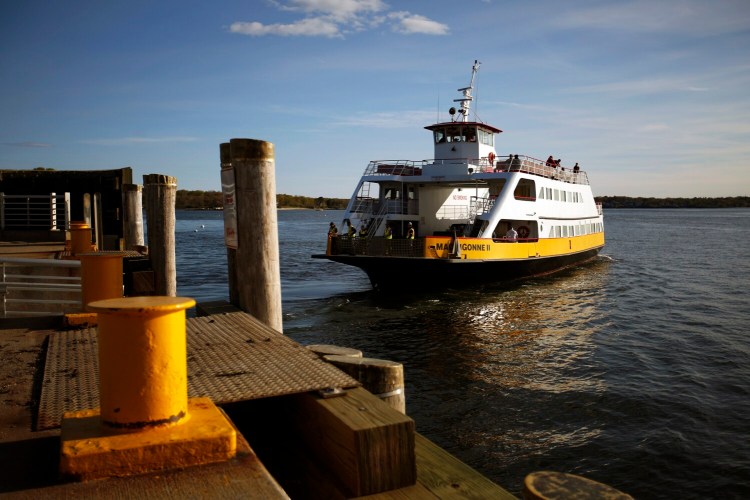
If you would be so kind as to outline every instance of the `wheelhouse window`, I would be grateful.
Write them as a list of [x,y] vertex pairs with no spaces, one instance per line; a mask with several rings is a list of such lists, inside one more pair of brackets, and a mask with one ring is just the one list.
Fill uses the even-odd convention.
[[435,130],[434,131],[434,139],[436,144],[446,142],[446,134],[444,129],[437,129]]
[[535,182],[531,179],[520,179],[514,191],[514,195],[515,199],[519,200],[528,201],[536,201],[536,195]]
[[480,143],[483,144],[491,146],[495,145],[494,144],[494,134],[483,129],[479,129],[478,131],[479,139]]

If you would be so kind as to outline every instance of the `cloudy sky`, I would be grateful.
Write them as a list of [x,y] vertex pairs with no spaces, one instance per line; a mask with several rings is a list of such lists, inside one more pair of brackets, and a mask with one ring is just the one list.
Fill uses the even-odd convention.
[[596,195],[655,196],[750,196],[750,1],[744,0],[507,1],[263,0],[218,2],[133,0],[118,2],[28,0],[3,3],[0,12],[0,169],[47,167],[59,170],[133,167],[136,182],[149,173],[174,175],[181,189],[219,190],[219,144],[235,137],[262,139],[276,144],[277,192],[310,196],[349,197],[369,160],[432,158],[431,135],[422,127],[447,118],[457,89],[468,84],[473,60],[481,61],[475,93],[476,118],[504,130],[498,141],[499,154],[516,153],[545,159],[550,153],[568,165],[578,161],[589,175]]

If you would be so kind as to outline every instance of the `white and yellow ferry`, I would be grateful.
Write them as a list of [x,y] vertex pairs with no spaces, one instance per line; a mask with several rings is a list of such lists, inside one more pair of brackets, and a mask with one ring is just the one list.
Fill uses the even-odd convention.
[[412,288],[416,286],[453,286],[514,279],[553,272],[594,258],[605,244],[602,206],[595,201],[586,172],[569,167],[523,155],[499,155],[496,148],[496,137],[502,130],[468,117],[479,63],[475,61],[469,86],[459,89],[463,97],[454,100],[460,108],[450,108],[451,121],[425,126],[433,135],[435,159],[416,161],[373,161],[369,163],[352,196],[336,235],[329,234],[326,254],[314,256],[358,267],[366,272],[375,288]]

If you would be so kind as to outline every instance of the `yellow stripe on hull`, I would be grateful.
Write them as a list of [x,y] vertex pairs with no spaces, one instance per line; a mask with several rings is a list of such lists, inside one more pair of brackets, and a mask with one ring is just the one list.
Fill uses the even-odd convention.
[[[480,238],[458,238],[458,257],[467,260],[505,260],[552,257],[577,253],[588,250],[602,247],[605,241],[603,232],[580,236],[559,238],[543,238],[536,241],[530,241],[508,242],[501,239],[496,240]],[[456,258],[456,250],[453,238],[449,237],[425,237],[424,257],[438,259]]]

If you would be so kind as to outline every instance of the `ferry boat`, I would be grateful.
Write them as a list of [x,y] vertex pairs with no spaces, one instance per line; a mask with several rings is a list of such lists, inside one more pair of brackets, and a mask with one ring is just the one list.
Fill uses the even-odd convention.
[[461,94],[449,111],[450,121],[425,126],[432,133],[435,159],[418,161],[402,160],[371,161],[367,166],[347,206],[341,224],[328,234],[326,253],[312,256],[358,267],[365,271],[374,288],[410,288],[430,286],[461,286],[487,282],[510,280],[554,272],[595,258],[605,243],[602,206],[596,203],[586,172],[576,167],[563,167],[551,157],[544,161],[527,155],[499,155],[496,139],[501,129],[469,117],[475,81],[480,63],[474,62],[469,86],[458,89]]

